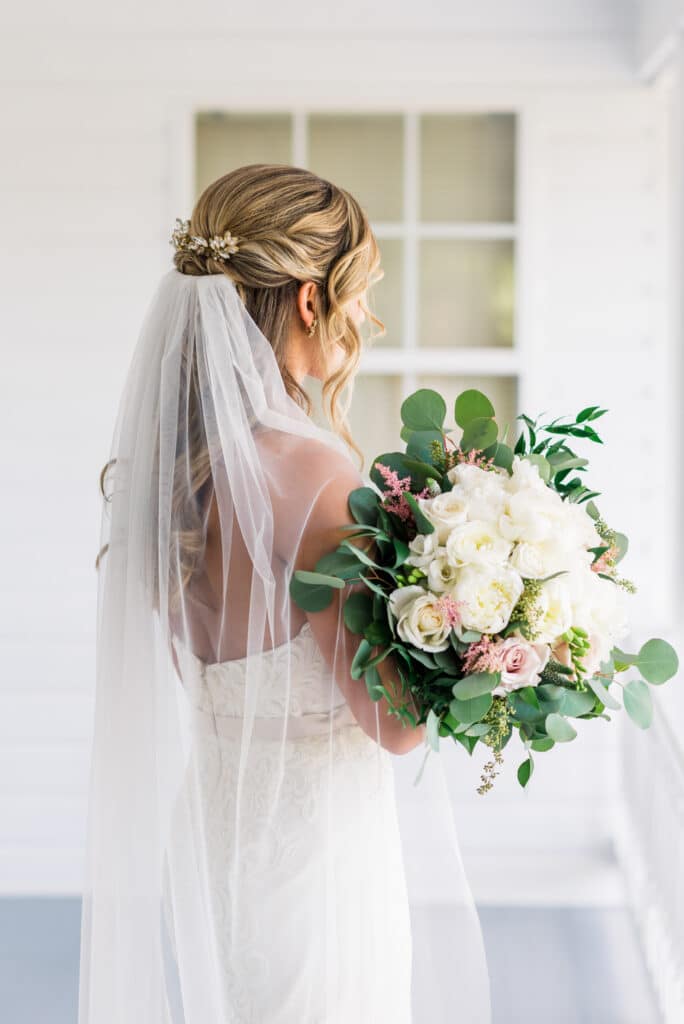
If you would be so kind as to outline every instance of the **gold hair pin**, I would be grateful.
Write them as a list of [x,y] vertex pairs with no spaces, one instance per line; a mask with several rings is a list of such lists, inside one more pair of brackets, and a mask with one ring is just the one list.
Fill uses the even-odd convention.
[[213,235],[208,240],[201,236],[190,235],[190,222],[176,217],[176,227],[173,231],[170,242],[179,251],[186,251],[208,256],[216,259],[225,261],[229,260],[231,255],[239,251],[237,245],[238,237],[227,231],[222,235]]

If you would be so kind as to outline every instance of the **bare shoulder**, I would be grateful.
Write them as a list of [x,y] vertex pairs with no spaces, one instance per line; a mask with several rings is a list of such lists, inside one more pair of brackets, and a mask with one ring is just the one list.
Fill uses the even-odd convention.
[[364,481],[360,471],[352,457],[321,440],[277,431],[270,431],[261,435],[258,443],[266,464],[274,474],[287,480],[294,486],[305,491],[309,500],[314,501],[318,493],[324,489],[337,489],[348,494],[352,488],[363,485]]

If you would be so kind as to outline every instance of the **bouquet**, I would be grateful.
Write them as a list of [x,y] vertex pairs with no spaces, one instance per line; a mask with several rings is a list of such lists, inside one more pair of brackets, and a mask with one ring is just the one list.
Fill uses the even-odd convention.
[[[526,786],[534,769],[533,755],[576,738],[572,719],[611,719],[606,710],[621,707],[610,685],[621,686],[623,707],[638,727],[647,728],[652,720],[651,687],[667,682],[679,668],[676,652],[664,639],[648,639],[635,654],[616,646],[628,631],[625,597],[637,588],[617,570],[628,548],[627,538],[607,525],[593,499],[600,495],[581,481],[588,463],[569,447],[574,438],[603,443],[592,424],[608,410],[593,406],[582,409],[572,421],[541,424],[522,413],[520,433],[512,448],[499,433],[492,404],[482,392],[470,388],[457,396],[454,412],[456,428],[445,429],[446,403],[437,391],[422,388],[406,398],[401,407],[405,452],[384,453],[374,460],[369,478],[375,487],[359,487],[349,494],[350,537],[316,563],[315,572],[295,571],[289,588],[293,599],[307,611],[321,610],[331,602],[333,590],[359,580],[365,585],[347,596],[343,609],[346,627],[362,637],[352,664],[352,678],[364,678],[371,699],[386,698],[390,712],[411,725],[426,724],[427,752],[439,750],[440,738],[451,738],[471,754],[479,741],[491,749],[477,793],[487,793],[503,760],[501,752],[517,729],[526,755],[516,773],[521,787]],[[382,683],[377,665],[393,651],[404,699],[396,700]],[[353,542],[353,538],[372,538],[372,553]]]

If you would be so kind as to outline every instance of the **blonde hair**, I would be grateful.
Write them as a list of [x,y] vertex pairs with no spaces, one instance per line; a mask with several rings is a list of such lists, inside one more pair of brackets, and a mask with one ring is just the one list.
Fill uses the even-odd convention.
[[[352,438],[347,419],[355,373],[360,360],[362,341],[358,328],[344,307],[356,297],[369,320],[380,329],[370,339],[385,332],[385,327],[360,297],[383,276],[378,245],[363,208],[349,192],[307,170],[289,165],[259,163],[242,166],[213,181],[197,198],[190,220],[190,234],[208,237],[229,231],[239,239],[237,251],[226,262],[207,254],[178,250],[173,255],[174,266],[184,274],[224,273],[231,278],[247,310],[271,344],[288,394],[310,415],[312,400],[286,368],[287,342],[297,314],[296,297],[302,282],[313,281],[317,286],[314,303],[318,326],[310,342],[319,346],[323,366],[328,366],[328,357],[339,344],[347,357],[322,383],[323,410],[331,426],[356,453],[363,467],[363,453]],[[210,460],[202,442],[203,432],[195,366],[184,367],[189,416],[198,428],[189,430],[197,450],[177,453],[185,471],[176,475],[184,490],[173,495],[173,518],[182,564],[182,584],[193,576],[203,549],[199,533],[204,521],[201,507],[210,482]]]

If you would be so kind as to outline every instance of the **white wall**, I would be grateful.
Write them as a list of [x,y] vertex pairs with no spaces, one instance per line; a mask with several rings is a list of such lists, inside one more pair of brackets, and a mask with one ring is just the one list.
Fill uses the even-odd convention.
[[[646,543],[644,517],[654,513],[663,529],[629,566],[642,577],[645,557],[653,559],[641,607],[657,621],[667,610],[672,571],[667,554],[672,525],[651,495],[666,484],[666,455],[649,458],[648,486],[633,475],[631,446],[643,447],[637,425],[657,418],[663,398],[664,333],[659,311],[662,277],[658,179],[653,97],[631,80],[629,25],[618,2],[549,4],[520,4],[506,22],[499,4],[485,3],[476,22],[472,4],[431,11],[406,4],[392,8],[393,34],[385,33],[386,10],[377,7],[313,39],[310,19],[300,39],[295,9],[273,5],[263,46],[254,36],[265,20],[247,12],[240,26],[212,7],[212,30],[185,6],[154,8],[112,5],[106,15],[87,5],[36,10],[21,5],[12,11],[14,31],[0,42],[0,116],[5,147],[0,165],[4,241],[0,294],[5,317],[2,387],[5,546],[0,586],[0,889],[7,891],[77,891],[80,879],[92,693],[95,571],[100,506],[96,478],[105,461],[118,397],[141,317],[157,277],[169,266],[172,219],[189,215],[187,125],[192,104],[472,107],[518,108],[522,119],[521,337],[528,354],[522,401],[528,409],[571,410],[599,398],[612,411],[601,423],[608,448],[593,459],[606,496],[604,511],[637,542]],[[504,898],[511,890],[500,864],[521,865],[534,853],[599,865],[606,852],[617,780],[616,733],[594,722],[573,748],[539,756],[530,792],[521,793],[512,771],[521,758],[506,749],[507,773],[484,799],[475,794],[480,768],[459,749],[450,752],[460,836],[478,897]],[[569,350],[594,360],[602,375],[592,387],[567,367]],[[634,480],[633,501],[623,498],[626,479]]]

